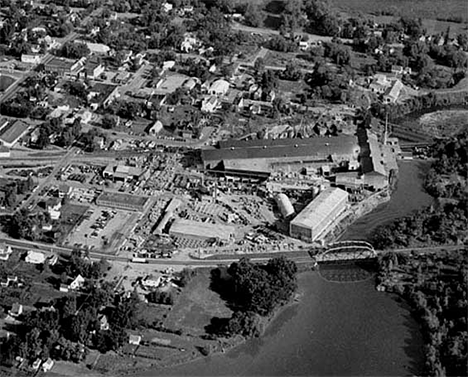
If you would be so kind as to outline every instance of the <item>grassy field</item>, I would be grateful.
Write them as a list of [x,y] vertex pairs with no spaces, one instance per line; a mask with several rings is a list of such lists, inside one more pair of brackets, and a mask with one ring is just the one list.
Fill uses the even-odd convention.
[[15,79],[9,76],[0,75],[0,91],[3,91],[7,89],[15,80]]
[[397,16],[403,16],[401,15],[433,19],[452,19],[456,17],[462,18],[464,22],[468,22],[468,6],[466,0],[330,0],[331,4],[340,11],[351,14],[361,13],[376,14],[374,15],[387,14]]
[[197,275],[183,291],[176,304],[169,313],[165,322],[165,326],[169,328],[179,328],[194,335],[200,335],[204,333],[204,327],[210,323],[212,317],[219,317],[223,318],[231,316],[231,311],[226,306],[224,301],[220,298],[218,294],[210,290],[210,278],[208,270],[200,270]]

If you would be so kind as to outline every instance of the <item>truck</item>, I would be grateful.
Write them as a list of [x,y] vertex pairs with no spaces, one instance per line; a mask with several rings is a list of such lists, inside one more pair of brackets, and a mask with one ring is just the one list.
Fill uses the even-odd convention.
[[138,257],[133,257],[131,260],[131,262],[136,263],[148,263],[148,262],[146,258]]

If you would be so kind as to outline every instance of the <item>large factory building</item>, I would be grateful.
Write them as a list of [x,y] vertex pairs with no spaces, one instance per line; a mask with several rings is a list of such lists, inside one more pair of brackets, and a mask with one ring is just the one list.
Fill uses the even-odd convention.
[[342,135],[335,137],[297,138],[250,140],[231,140],[219,142],[219,148],[202,150],[202,157],[205,170],[217,170],[235,174],[268,174],[274,171],[299,171],[309,168],[319,168],[323,166],[348,164],[352,166],[359,166],[358,160],[360,149],[357,138],[350,135]]
[[348,193],[342,189],[336,188],[331,188],[322,192],[297,215],[290,223],[290,236],[308,242],[314,242],[320,234],[337,218],[340,213],[346,209],[348,198]]

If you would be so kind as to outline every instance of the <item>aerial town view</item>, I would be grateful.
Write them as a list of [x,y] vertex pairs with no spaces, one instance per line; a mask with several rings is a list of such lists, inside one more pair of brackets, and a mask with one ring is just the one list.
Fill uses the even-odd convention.
[[468,376],[468,1],[461,0],[0,0],[0,376],[397,376]]

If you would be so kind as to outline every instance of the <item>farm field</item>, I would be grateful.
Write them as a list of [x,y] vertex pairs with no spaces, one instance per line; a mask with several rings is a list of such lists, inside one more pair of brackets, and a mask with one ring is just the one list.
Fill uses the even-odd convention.
[[461,18],[464,22],[468,22],[468,12],[466,0],[375,0],[330,0],[331,4],[340,11],[353,14],[360,13],[368,13],[377,15],[384,14],[391,14],[395,16],[408,16],[432,19],[448,19]]

